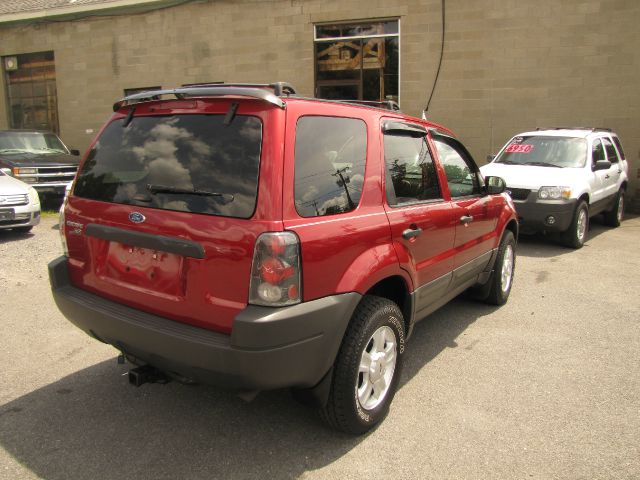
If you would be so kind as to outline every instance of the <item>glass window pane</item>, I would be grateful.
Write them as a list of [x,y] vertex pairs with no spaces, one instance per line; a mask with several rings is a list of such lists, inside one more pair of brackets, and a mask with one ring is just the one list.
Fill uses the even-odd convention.
[[18,68],[14,71],[6,72],[8,101],[11,106],[10,124],[11,128],[23,128],[42,129],[58,131],[57,116],[57,104],[55,84],[55,68],[53,52],[37,52],[33,53],[16,55]]
[[303,217],[323,216],[351,211],[359,204],[364,180],[366,157],[366,125],[362,120],[334,117],[309,116],[299,119],[296,130],[295,159],[295,203],[298,213]]
[[384,135],[385,162],[387,173],[387,198],[390,205],[437,199],[441,198],[441,194],[436,169],[427,144],[426,137],[417,138],[408,136],[392,135]]
[[496,163],[547,166],[545,165],[567,168],[582,168],[585,164],[587,148],[586,140],[581,138],[548,136],[517,136],[502,151],[495,160]]
[[322,25],[316,26],[316,39],[329,38],[338,38],[362,36],[371,36],[376,35],[395,34],[399,33],[398,20],[391,20],[382,22],[366,23],[344,24]]
[[83,168],[79,173],[74,193],[79,196],[102,201],[145,206],[152,208],[244,218],[252,217],[255,208],[258,184],[258,175],[262,138],[262,124],[259,118],[237,115],[231,125],[224,125],[224,115],[194,115],[135,117],[127,128],[123,128],[123,119],[112,122],[89,153]]
[[382,74],[384,75],[381,95],[381,99],[390,99],[395,101],[399,101],[399,38],[388,38],[384,39],[384,62]]
[[435,140],[436,148],[445,172],[450,193],[452,197],[457,197],[473,195],[480,192],[479,182],[476,172],[471,169],[461,154],[454,148],[450,145],[440,140]]
[[[391,100],[398,101],[399,85],[399,37],[376,38],[372,36],[397,31],[398,21],[388,21],[363,24],[347,24],[317,27],[317,32],[326,33],[324,37],[358,35],[366,38],[329,41],[315,41],[316,65],[316,97],[332,99],[351,99],[375,101]],[[348,92],[343,91],[348,84],[350,87]],[[357,93],[352,86],[357,84]]]
[[617,163],[619,160],[617,153],[613,144],[609,139],[605,138],[602,139],[602,140],[604,144],[607,156],[607,160],[608,160],[613,163]]
[[359,100],[359,85],[322,85],[317,88],[317,98],[340,100]]
[[350,42],[336,41],[338,42],[326,42],[316,43],[316,68],[318,81],[329,80],[359,80],[360,76],[361,62],[361,53],[362,47],[360,41]]
[[620,141],[618,137],[614,136],[613,138],[614,142],[615,143],[619,153],[621,159],[625,160],[625,155]]
[[594,166],[596,162],[600,160],[605,160],[604,148],[603,147],[602,143],[599,139],[595,139],[593,143],[592,150],[592,161]]

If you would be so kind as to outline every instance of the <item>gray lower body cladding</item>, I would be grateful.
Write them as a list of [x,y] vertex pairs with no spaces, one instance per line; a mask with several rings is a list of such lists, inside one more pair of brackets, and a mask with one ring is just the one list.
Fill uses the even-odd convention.
[[224,334],[188,325],[132,308],[106,299],[73,286],[69,279],[66,257],[61,257],[48,264],[53,296],[58,307],[68,320],[93,337],[166,372],[203,383],[238,389],[266,390],[284,387],[311,387],[317,384],[332,366],[348,323],[362,295],[355,293],[336,295],[282,308],[248,306],[236,317],[231,335]]

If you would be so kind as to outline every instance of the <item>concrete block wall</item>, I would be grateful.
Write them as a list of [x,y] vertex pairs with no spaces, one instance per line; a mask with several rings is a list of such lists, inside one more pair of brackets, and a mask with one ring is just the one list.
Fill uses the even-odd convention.
[[[401,106],[405,112],[419,116],[431,91],[440,52],[441,26],[441,0],[213,0],[182,5],[142,14],[90,18],[68,21],[0,26],[0,56],[50,50],[55,52],[61,137],[69,144],[85,149],[110,113],[113,101],[121,97],[125,88],[159,85],[166,87],[206,81],[251,82],[290,81],[306,96],[314,93],[313,23],[399,17],[401,24]],[[541,126],[568,125],[605,126],[618,131],[630,162],[631,192],[637,192],[640,169],[640,48],[640,1],[630,0],[446,0],[446,36],[442,68],[428,117],[455,130],[480,164],[515,133]],[[8,126],[4,86],[0,81],[0,129]]]

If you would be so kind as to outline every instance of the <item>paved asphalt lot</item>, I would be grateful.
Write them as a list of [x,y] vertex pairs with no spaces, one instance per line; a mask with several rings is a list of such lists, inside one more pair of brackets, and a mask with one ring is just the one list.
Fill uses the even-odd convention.
[[640,217],[627,219],[619,229],[611,230],[594,221],[586,247],[574,252],[538,237],[524,237],[519,244],[514,287],[508,305],[498,309],[459,298],[419,324],[410,343],[400,388],[386,422],[366,437],[354,438],[328,431],[310,411],[291,400],[287,391],[262,393],[249,405],[230,393],[209,386],[147,385],[137,389],[127,384],[126,366],[116,365],[116,351],[87,337],[60,316],[50,296],[45,264],[60,253],[56,218],[47,218],[29,235],[0,233],[0,479],[124,479],[301,478],[308,479],[387,478],[640,479]]

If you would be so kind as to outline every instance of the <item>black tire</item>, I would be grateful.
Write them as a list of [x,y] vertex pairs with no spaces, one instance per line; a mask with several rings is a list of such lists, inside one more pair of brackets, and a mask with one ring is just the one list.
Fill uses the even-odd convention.
[[589,217],[587,204],[584,200],[580,200],[575,210],[571,225],[562,235],[562,243],[566,246],[571,248],[578,249],[582,247],[586,239],[589,226]]
[[32,230],[33,226],[24,226],[22,227],[14,227],[12,230],[17,233],[28,233]]
[[[332,428],[348,433],[359,435],[365,433],[373,428],[384,419],[395,394],[401,373],[405,348],[405,337],[403,316],[398,306],[390,300],[374,296],[365,296],[356,309],[344,337],[335,362],[328,402],[320,411],[321,418]],[[374,351],[374,333],[380,336],[380,332],[385,335],[393,335],[395,342],[395,365],[390,377],[381,391],[385,393],[377,401],[373,395],[377,387],[373,388],[374,372],[361,373],[359,367],[364,358],[363,353]],[[362,388],[364,397],[367,384],[372,386],[370,399],[380,402],[369,409],[362,405],[359,396],[358,387]],[[381,362],[372,366],[376,371],[377,378],[387,375],[388,371],[380,366]],[[384,340],[384,350],[393,348],[391,341]]]
[[510,294],[513,282],[513,278],[515,270],[516,246],[514,235],[510,230],[505,230],[499,246],[493,272],[489,280],[489,288],[488,293],[483,300],[487,303],[493,305],[502,305],[506,303]]
[[604,219],[606,224],[614,228],[620,226],[624,213],[625,200],[624,199],[624,190],[620,189],[618,192],[613,206],[611,210],[604,213]]

